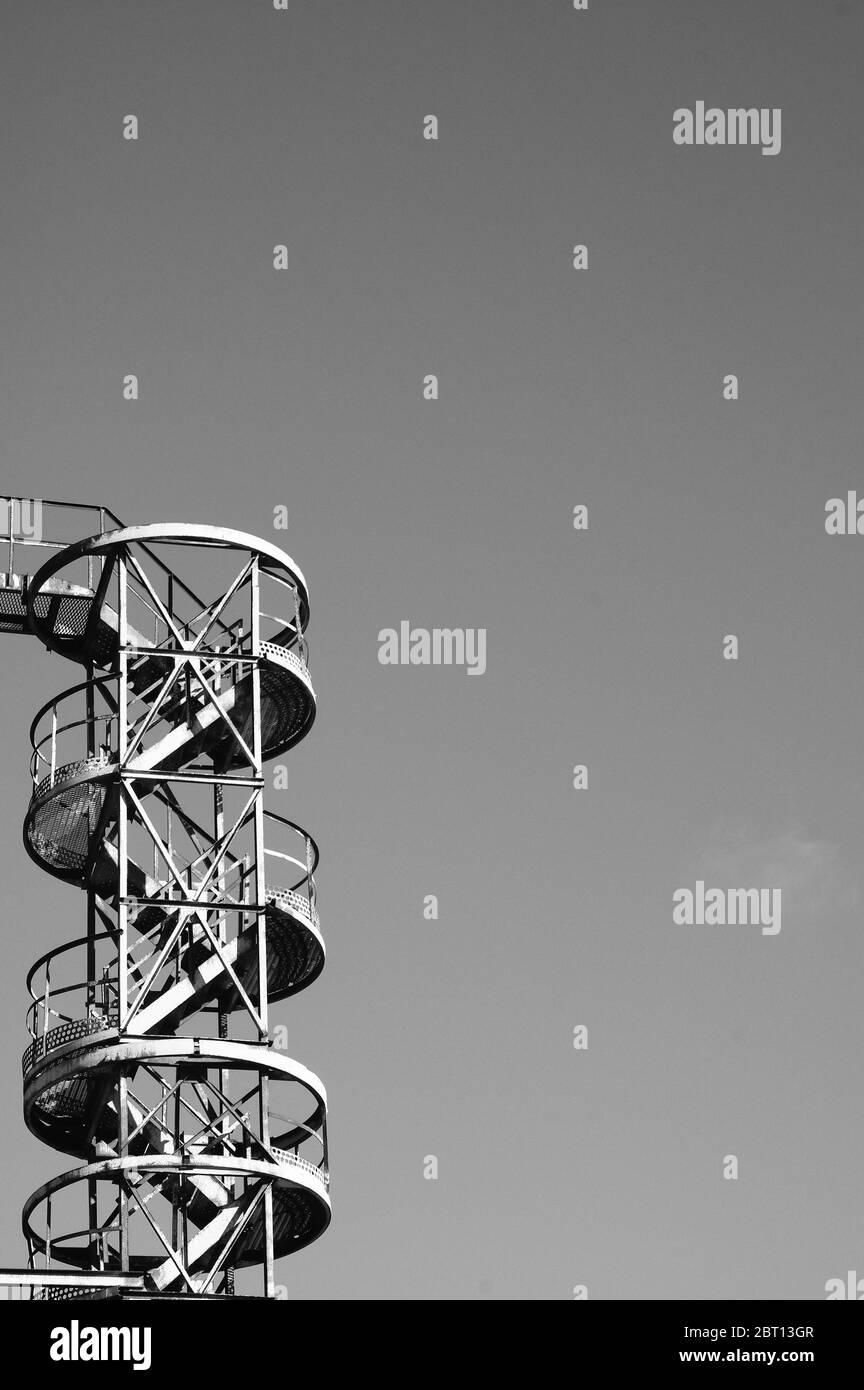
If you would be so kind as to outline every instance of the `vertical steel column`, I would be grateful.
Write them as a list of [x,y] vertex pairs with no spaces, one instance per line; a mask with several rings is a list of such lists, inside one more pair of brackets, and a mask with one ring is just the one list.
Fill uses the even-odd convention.
[[[258,1009],[260,1021],[259,1041],[265,1045],[269,1040],[269,1020],[267,978],[266,900],[263,800],[263,769],[260,674],[261,653],[260,632],[260,586],[259,561],[257,555],[252,558],[250,579],[253,716],[253,737],[254,775],[258,781],[254,805],[254,840],[255,854],[254,887],[257,908],[258,980]],[[271,1182],[267,1182],[264,1193],[265,1260],[263,1268],[265,1297],[275,1297],[274,1266],[273,1195]],[[260,1137],[265,1148],[269,1148],[269,1080],[263,1072],[259,1074],[259,1111]]]
[[[225,833],[224,810],[224,797],[222,785],[216,781],[213,788],[214,800],[214,836],[216,844],[220,844]],[[218,1036],[221,1041],[229,1038],[229,1014],[222,1002],[218,1000],[217,1007]],[[234,1295],[234,1267],[226,1264],[223,1274],[223,1293]],[[220,1068],[218,1072],[218,1083],[219,1091],[225,1098],[229,1098],[230,1074],[228,1070]],[[217,915],[217,935],[221,943],[227,942],[227,929],[226,914],[224,910]],[[226,883],[225,883],[224,858],[217,873],[217,882],[220,898],[224,900]],[[230,1121],[226,1115],[222,1125],[223,1144],[228,1138]]]
[[[92,885],[89,881],[86,888],[87,904],[87,930],[85,1006],[88,1012],[96,1003],[96,948],[95,944],[96,922],[95,894]],[[95,672],[92,662],[88,662],[86,668],[87,673],[86,702],[86,736],[87,756],[93,758],[96,753],[96,739],[94,686]],[[92,1235],[98,1227],[98,1193],[96,1180],[91,1177],[88,1181],[88,1227]],[[91,836],[95,828],[92,823],[93,808],[88,804],[89,829]],[[101,1251],[95,1250],[96,1259],[101,1259]],[[92,1156],[93,1146],[91,1141],[88,1157]]]
[[[128,1009],[128,832],[126,788],[126,764],[128,756],[128,646],[127,565],[125,552],[118,555],[118,754],[119,776],[118,799],[118,896],[117,903],[118,925],[118,1027],[121,1038],[125,1035]],[[121,1169],[118,1178],[118,1195],[120,1230],[120,1266],[122,1273],[129,1270],[129,1207],[125,1172]],[[118,1078],[118,1156],[122,1161],[128,1157],[128,1084],[125,1070],[121,1063]]]

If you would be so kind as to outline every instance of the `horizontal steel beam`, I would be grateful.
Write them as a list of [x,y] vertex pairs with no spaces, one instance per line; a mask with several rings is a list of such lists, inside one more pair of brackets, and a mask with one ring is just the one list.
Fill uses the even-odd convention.
[[47,1286],[52,1287],[72,1285],[78,1287],[116,1287],[132,1289],[144,1289],[143,1275],[119,1273],[18,1269],[0,1269],[0,1286]]

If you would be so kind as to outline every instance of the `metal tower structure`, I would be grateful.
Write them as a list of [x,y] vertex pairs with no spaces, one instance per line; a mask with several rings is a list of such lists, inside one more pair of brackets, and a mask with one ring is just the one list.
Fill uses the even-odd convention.
[[[23,1057],[24,1119],[32,1134],[78,1163],[39,1188],[24,1204],[23,1227],[30,1254],[26,1270],[4,1271],[0,1282],[34,1286],[34,1297],[232,1297],[236,1268],[261,1266],[264,1296],[275,1297],[274,1260],[315,1240],[330,1220],[325,1090],[316,1076],[272,1046],[268,1008],[313,983],[325,963],[313,882],[319,851],[305,830],[264,807],[264,764],[306,737],[317,708],[307,662],[308,593],[300,568],[274,545],[233,530],[169,522],[125,529],[108,511],[45,503],[40,528],[24,527],[8,503],[8,569],[0,578],[0,631],[33,634],[50,650],[82,666],[85,678],[44,704],[31,724],[31,795],[24,825],[24,847],[41,869],[85,892],[86,930],[41,956],[28,973],[30,1043]],[[81,540],[50,539],[70,530],[80,536],[82,510],[99,515],[99,532]]]

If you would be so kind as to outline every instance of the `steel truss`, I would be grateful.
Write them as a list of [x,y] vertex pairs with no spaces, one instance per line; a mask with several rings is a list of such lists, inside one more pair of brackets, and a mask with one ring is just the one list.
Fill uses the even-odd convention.
[[[310,985],[323,968],[324,951],[314,893],[318,847],[300,826],[264,809],[264,764],[305,737],[315,717],[315,698],[308,670],[308,596],[302,573],[282,551],[242,532],[172,523],[110,530],[54,551],[31,579],[8,574],[0,596],[1,620],[4,593],[20,595],[20,626],[85,668],[85,678],[41,708],[31,726],[33,790],[24,828],[25,848],[42,869],[85,890],[87,932],[44,955],[29,972],[31,1044],[24,1056],[24,1114],[31,1132],[80,1164],[39,1188],[24,1205],[23,1224],[30,1254],[25,1284],[44,1274],[41,1297],[231,1296],[236,1268],[261,1266],[264,1296],[275,1297],[274,1261],[320,1236],[330,1219],[325,1094],[319,1078],[271,1046],[269,1005]],[[207,562],[210,600],[199,599],[183,574]]]

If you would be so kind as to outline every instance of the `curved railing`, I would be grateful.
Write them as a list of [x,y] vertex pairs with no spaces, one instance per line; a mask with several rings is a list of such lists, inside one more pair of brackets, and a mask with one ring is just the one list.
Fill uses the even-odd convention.
[[[23,1055],[22,1064],[25,1074],[49,1052],[80,1036],[117,1026],[119,985],[116,954],[110,949],[113,939],[107,931],[77,938],[45,953],[29,970],[25,983],[32,1002],[26,1014],[26,1026],[32,1041]],[[265,844],[265,856],[274,863],[273,884],[268,884],[266,901],[307,921],[316,930],[320,929],[314,874],[319,862],[319,850],[315,841],[300,825],[272,811],[264,811],[265,827],[271,827],[270,844]],[[234,865],[237,882],[247,891],[252,870],[244,860]],[[87,958],[97,954],[101,944],[106,959],[100,971],[86,973]],[[153,955],[153,949],[136,954],[136,967],[142,972]],[[273,848],[272,841],[278,838],[295,850]],[[189,948],[195,945],[194,927],[190,929]]]

